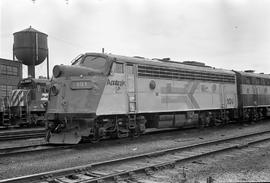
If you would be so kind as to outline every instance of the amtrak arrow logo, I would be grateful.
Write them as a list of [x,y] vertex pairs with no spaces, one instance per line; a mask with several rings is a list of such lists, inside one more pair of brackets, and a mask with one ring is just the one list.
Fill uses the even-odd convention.
[[161,102],[164,103],[186,103],[188,107],[194,109],[198,109],[200,108],[196,100],[193,95],[199,84],[199,82],[190,82],[184,85],[186,86],[183,87],[172,87],[172,83],[168,83],[165,87],[161,87],[161,94],[182,94],[180,95],[176,95],[172,96],[166,95],[168,96],[162,96],[161,98]]

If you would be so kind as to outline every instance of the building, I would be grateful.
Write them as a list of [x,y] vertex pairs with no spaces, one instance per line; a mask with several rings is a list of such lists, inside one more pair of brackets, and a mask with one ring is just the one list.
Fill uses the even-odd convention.
[[0,58],[0,98],[3,98],[10,95],[11,90],[17,88],[18,83],[22,78],[22,64],[20,61],[16,61],[4,59]]

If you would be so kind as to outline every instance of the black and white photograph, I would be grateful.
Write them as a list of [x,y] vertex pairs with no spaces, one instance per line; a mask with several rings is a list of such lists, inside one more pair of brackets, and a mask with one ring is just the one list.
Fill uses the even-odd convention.
[[207,183],[230,182],[270,182],[270,0],[74,0],[0,0],[0,183]]

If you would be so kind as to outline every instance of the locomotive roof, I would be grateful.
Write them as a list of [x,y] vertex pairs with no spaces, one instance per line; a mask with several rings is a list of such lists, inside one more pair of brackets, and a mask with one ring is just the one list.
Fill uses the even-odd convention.
[[172,61],[165,61],[154,59],[143,58],[123,56],[112,54],[94,53],[85,53],[88,55],[106,56],[108,57],[115,58],[120,61],[129,62],[146,65],[159,66],[173,68],[180,68],[190,70],[194,70],[208,72],[223,73],[233,75],[235,75],[236,74],[232,71],[223,69],[219,69],[211,67],[196,66],[184,64],[180,62]]
[[241,74],[242,76],[253,77],[261,78],[270,79],[270,75],[269,74],[265,74],[255,73],[250,72],[236,71],[237,72]]

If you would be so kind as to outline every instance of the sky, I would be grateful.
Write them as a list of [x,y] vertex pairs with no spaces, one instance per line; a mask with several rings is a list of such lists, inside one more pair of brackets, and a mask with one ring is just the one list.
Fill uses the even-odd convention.
[[[148,0],[0,0],[0,58],[12,59],[13,33],[27,28],[31,26],[35,29],[48,34],[48,40],[50,67],[50,75],[54,65],[61,64],[70,65],[72,59],[81,53],[90,52],[101,52],[103,47],[107,53],[129,56],[142,56],[148,58],[163,58],[168,57],[175,61],[198,61],[214,67],[232,70],[254,70],[260,73],[270,73],[270,0],[264,0]],[[37,66],[36,75],[46,75],[46,63]],[[24,76],[26,76],[26,70],[24,66]]]

